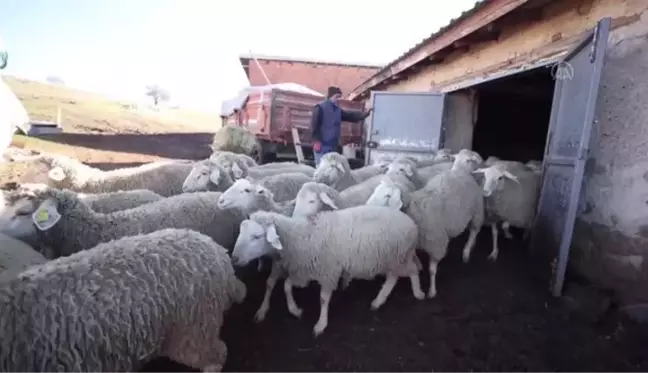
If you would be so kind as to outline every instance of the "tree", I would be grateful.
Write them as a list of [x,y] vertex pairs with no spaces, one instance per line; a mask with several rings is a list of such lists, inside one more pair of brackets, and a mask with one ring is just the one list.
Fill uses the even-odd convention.
[[158,103],[164,101],[168,101],[170,97],[169,98],[169,93],[167,91],[156,84],[154,84],[146,87],[146,96],[148,96],[152,98],[154,102],[154,105],[158,106]]

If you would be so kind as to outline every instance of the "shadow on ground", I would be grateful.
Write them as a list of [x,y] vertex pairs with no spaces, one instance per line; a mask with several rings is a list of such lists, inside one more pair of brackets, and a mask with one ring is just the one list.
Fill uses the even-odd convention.
[[212,144],[213,133],[202,132],[204,133],[175,133],[153,134],[99,134],[65,133],[53,135],[42,135],[37,138],[47,141],[74,146],[80,146],[100,150],[152,155],[167,158],[194,159],[203,159],[209,157],[211,150],[208,146]]
[[[228,313],[222,335],[230,350],[225,371],[639,371],[648,368],[645,364],[646,353],[641,344],[628,342],[619,323],[604,327],[586,321],[566,309],[563,302],[549,295],[546,283],[537,283],[537,277],[529,275],[529,258],[518,243],[502,239],[499,259],[495,264],[486,259],[491,247],[490,235],[483,229],[469,264],[461,261],[461,249],[464,239],[454,242],[448,256],[439,267],[437,298],[418,301],[413,298],[408,280],[401,279],[384,306],[378,311],[371,311],[369,307],[383,280],[367,281],[354,280],[348,290],[335,292],[331,301],[328,328],[319,338],[313,338],[312,330],[319,313],[318,285],[295,290],[295,298],[304,311],[301,321],[287,313],[281,282],[277,284],[266,320],[258,324],[251,320],[262,298],[268,270],[258,273],[255,264],[238,273],[248,286],[248,296],[243,305],[236,306]],[[144,366],[143,371],[191,371],[186,368],[162,358]],[[426,291],[429,281],[425,270],[421,283]]]

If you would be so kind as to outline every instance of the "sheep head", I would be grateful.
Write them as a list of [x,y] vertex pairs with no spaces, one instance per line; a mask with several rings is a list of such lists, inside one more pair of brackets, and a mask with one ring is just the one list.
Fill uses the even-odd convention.
[[232,263],[237,266],[244,266],[253,260],[272,253],[277,250],[282,250],[283,246],[274,224],[264,224],[251,218],[242,221],[240,227],[240,232],[235,244],[232,253]]
[[481,156],[477,152],[467,149],[463,149],[455,155],[455,157],[452,168],[455,169],[464,169],[472,172],[473,171],[483,164],[483,160]]
[[36,232],[35,228],[44,231],[50,229],[62,218],[57,208],[58,206],[57,190],[48,188],[45,184],[23,184],[14,191],[2,191],[2,206],[0,206],[0,232],[19,239],[28,238],[35,236]]
[[484,196],[488,197],[492,195],[495,191],[500,190],[503,188],[506,179],[511,180],[520,185],[518,178],[503,167],[499,167],[496,165],[486,168],[484,168],[473,171],[473,173],[483,173],[484,176],[483,187]]
[[202,161],[195,164],[185,180],[182,187],[183,192],[187,193],[205,191],[221,191],[225,188],[231,186],[231,179],[219,165],[211,163],[208,161]]
[[322,183],[333,187],[342,177],[345,173],[350,173],[350,168],[347,160],[341,155],[337,153],[327,153],[322,158],[313,175],[313,180],[319,183]]
[[257,184],[253,184],[250,180],[244,179],[239,179],[218,198],[217,207],[223,210],[230,209],[237,209],[247,214],[251,211],[259,209],[259,203],[261,199],[272,200],[273,196],[269,189]]
[[374,190],[372,194],[368,199],[365,204],[370,205],[383,206],[393,208],[399,210],[403,208],[402,194],[401,189],[397,187],[394,183],[389,181],[383,180]]
[[303,184],[295,199],[295,205],[292,216],[295,217],[299,216],[304,217],[309,217],[314,215],[321,211],[337,210],[339,208],[333,199],[333,196],[337,196],[338,192],[325,184],[313,182],[308,182]]

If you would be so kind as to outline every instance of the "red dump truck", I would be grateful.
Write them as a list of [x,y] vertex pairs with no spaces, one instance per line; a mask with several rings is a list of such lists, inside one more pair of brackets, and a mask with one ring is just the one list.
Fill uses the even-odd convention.
[[[225,118],[228,124],[234,124],[246,127],[255,134],[263,145],[257,160],[261,162],[269,162],[279,157],[297,157],[301,162],[305,158],[304,153],[312,160],[312,146],[310,134],[310,121],[313,107],[324,99],[323,97],[300,92],[271,88],[270,89],[250,90],[245,94],[237,108]],[[355,145],[357,162],[350,158],[350,164],[362,163],[363,123],[342,122],[340,145]],[[345,100],[340,100],[339,104],[341,108],[348,110],[363,110],[363,103]]]

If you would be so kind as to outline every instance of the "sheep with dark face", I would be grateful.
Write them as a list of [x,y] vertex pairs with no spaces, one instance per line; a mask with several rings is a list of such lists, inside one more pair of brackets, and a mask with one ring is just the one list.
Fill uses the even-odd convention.
[[28,269],[0,287],[0,327],[3,332],[0,342],[0,371],[136,371],[149,359],[164,356],[194,368],[206,371],[221,371],[227,356],[227,347],[220,337],[224,314],[234,303],[241,303],[246,295],[246,287],[235,275],[227,251],[208,237],[192,230],[164,229],[148,234],[131,236],[101,244],[93,248]]

